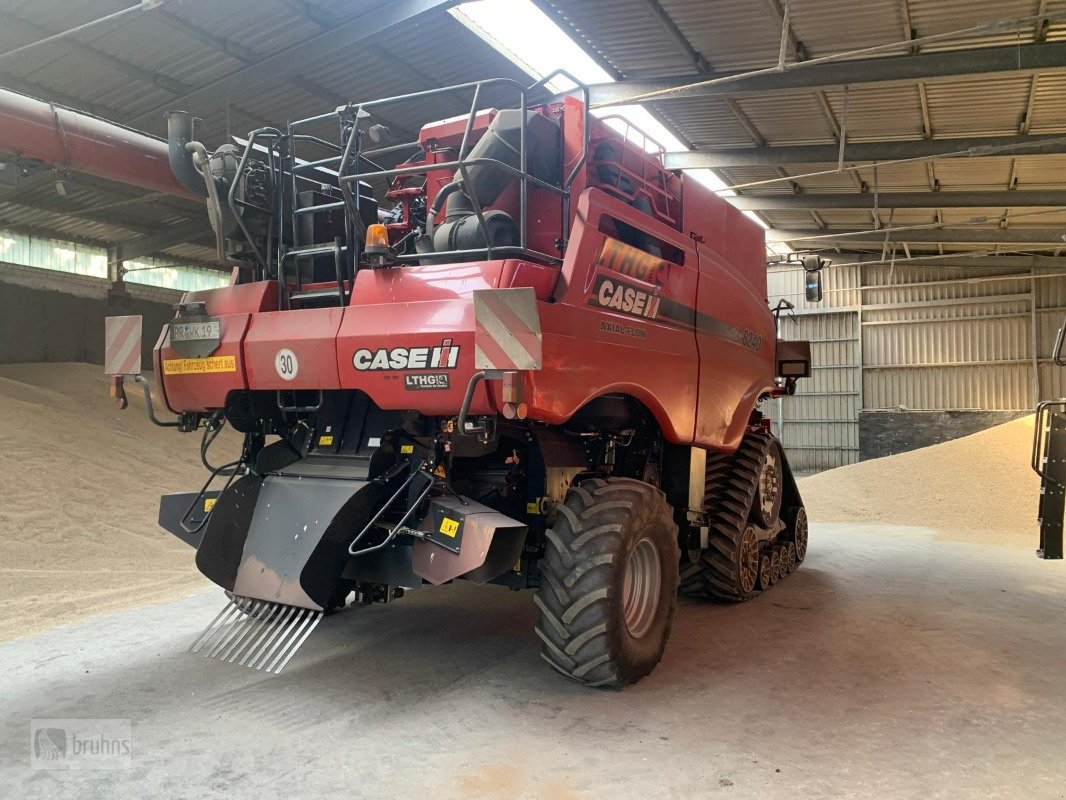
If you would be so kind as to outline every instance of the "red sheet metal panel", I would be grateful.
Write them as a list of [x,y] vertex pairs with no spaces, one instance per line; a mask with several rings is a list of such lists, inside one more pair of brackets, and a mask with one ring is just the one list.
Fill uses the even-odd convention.
[[245,339],[244,350],[249,386],[254,389],[287,390],[310,389],[340,389],[337,366],[337,338],[345,308],[319,308],[258,313],[253,316]]

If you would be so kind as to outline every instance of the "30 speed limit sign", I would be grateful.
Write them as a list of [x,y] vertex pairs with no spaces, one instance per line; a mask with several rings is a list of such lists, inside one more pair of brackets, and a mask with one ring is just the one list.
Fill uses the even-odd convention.
[[291,349],[283,348],[276,353],[275,360],[275,368],[277,373],[283,380],[290,381],[294,380],[297,376],[299,367],[297,356]]

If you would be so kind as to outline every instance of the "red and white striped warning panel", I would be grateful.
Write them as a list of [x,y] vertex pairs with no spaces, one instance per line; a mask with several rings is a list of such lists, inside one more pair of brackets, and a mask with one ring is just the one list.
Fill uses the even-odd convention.
[[542,335],[535,294],[531,287],[493,290],[475,290],[473,294],[475,315],[475,368],[481,370],[539,370],[542,364]]
[[105,318],[105,345],[104,372],[109,375],[132,375],[141,373],[142,316],[138,315],[114,316]]

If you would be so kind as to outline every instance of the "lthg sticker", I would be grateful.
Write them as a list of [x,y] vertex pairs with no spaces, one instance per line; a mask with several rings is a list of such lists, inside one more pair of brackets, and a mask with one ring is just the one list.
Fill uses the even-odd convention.
[[276,353],[275,360],[275,368],[277,373],[283,380],[290,381],[294,380],[297,376],[299,367],[297,356],[291,349],[283,348]]

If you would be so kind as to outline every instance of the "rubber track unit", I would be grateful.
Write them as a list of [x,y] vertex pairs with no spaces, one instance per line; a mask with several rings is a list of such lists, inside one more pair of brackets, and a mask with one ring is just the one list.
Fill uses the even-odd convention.
[[683,594],[737,602],[746,600],[758,592],[744,592],[739,583],[737,569],[739,545],[755,496],[763,460],[773,440],[768,434],[747,434],[736,452],[730,455],[708,453],[705,489],[705,509],[708,525],[708,546],[696,562],[682,563],[680,589]]
[[[670,563],[678,563],[677,532],[670,506],[662,492],[649,484],[630,478],[588,479],[572,487],[552,527],[547,530],[549,545],[541,566],[543,585],[534,598],[542,614],[534,629],[543,643],[542,656],[557,672],[587,685],[621,688],[647,675],[658,661],[670,631],[675,603],[671,602],[661,613],[665,618],[648,633],[643,653],[636,653],[620,643],[622,619],[611,610],[616,603],[618,564],[627,539],[624,528],[641,533],[654,529],[662,532],[662,540],[674,550],[669,555]],[[676,590],[669,590],[667,597],[676,597]]]

